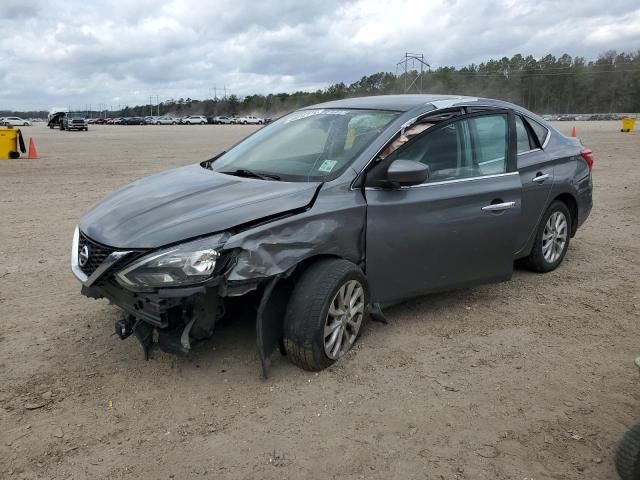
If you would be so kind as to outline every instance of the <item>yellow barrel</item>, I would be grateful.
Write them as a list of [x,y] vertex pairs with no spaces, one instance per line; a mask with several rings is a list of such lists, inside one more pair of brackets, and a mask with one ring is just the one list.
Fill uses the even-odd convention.
[[634,130],[635,129],[636,119],[634,118],[628,117],[624,117],[622,120],[622,127],[621,132],[630,132]]
[[25,152],[24,143],[23,143],[20,129],[15,129],[11,127],[0,128],[0,160],[7,160],[11,158],[19,158],[20,151]]

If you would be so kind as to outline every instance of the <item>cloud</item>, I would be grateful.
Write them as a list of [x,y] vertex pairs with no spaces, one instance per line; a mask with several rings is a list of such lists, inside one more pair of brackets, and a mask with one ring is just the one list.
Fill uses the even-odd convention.
[[77,109],[89,104],[145,104],[151,94],[162,98],[208,98],[213,87],[240,95],[320,88],[339,81],[352,82],[369,73],[394,70],[405,51],[424,53],[431,65],[463,65],[520,53],[538,55],[567,53],[592,58],[609,49],[623,51],[640,45],[640,6],[636,0],[609,2],[598,0],[570,2],[504,0],[483,2],[468,0],[429,1],[421,0],[376,1],[370,0],[332,0],[301,2],[297,0],[261,1],[240,0],[198,1],[165,1],[153,0],[84,2],[72,0],[61,2],[4,0],[0,13],[0,27],[4,39],[0,46],[0,109],[46,109],[52,105],[69,105]]

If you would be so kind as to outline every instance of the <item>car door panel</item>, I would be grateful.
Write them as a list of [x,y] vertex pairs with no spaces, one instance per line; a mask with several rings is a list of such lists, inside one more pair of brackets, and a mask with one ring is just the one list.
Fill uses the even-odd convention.
[[554,168],[552,159],[545,151],[538,149],[518,155],[518,167],[522,184],[522,200],[520,224],[516,244],[516,255],[527,254],[526,250],[531,238],[536,233],[538,225],[548,202],[554,180]]
[[365,192],[367,202],[366,269],[373,300],[383,303],[391,303],[423,293],[482,283],[509,279],[513,269],[513,255],[520,218],[522,184],[514,163],[515,149],[512,134],[513,116],[502,111],[483,114],[473,114],[443,122],[392,153],[383,161],[390,165],[396,157],[428,164],[431,176],[425,183],[411,187],[395,188],[376,188],[376,175]]
[[[515,225],[519,219],[521,182],[518,173],[513,173],[447,182],[397,190],[371,189],[366,191],[367,206],[367,273],[373,298],[382,303],[390,303],[424,293],[486,282],[506,280],[510,278],[513,270],[513,260],[509,252],[513,252],[515,239]],[[492,204],[513,202],[513,207],[500,211],[487,211],[482,209]]]

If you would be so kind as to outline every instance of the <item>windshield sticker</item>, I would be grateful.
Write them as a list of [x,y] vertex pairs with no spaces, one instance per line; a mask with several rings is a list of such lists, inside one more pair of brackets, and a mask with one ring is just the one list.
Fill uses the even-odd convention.
[[329,160],[327,159],[322,163],[318,170],[322,172],[330,173],[338,162],[339,161],[333,160]]
[[286,118],[284,122],[285,124],[288,123],[306,118],[318,115],[344,115],[348,113],[348,110],[335,110],[317,109],[315,110],[305,110],[293,113]]

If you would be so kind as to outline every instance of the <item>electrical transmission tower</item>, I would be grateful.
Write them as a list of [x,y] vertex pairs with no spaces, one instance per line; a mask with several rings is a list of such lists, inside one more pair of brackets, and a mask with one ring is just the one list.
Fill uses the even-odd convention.
[[421,54],[405,52],[404,59],[397,63],[396,70],[396,78],[398,75],[398,71],[404,69],[403,75],[404,77],[404,93],[410,93],[412,90],[421,94],[423,90],[423,74],[426,69],[430,70],[430,65],[424,60],[424,54]]

